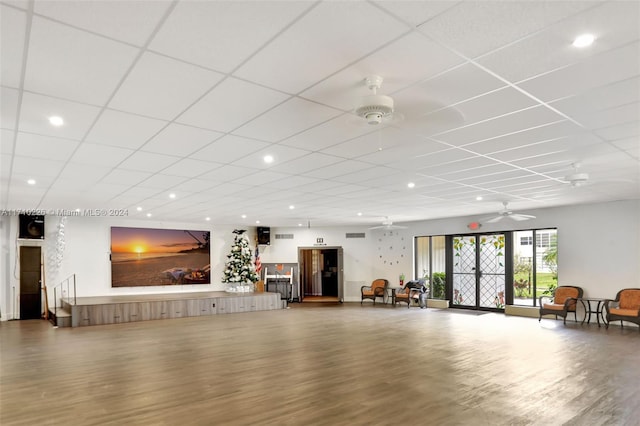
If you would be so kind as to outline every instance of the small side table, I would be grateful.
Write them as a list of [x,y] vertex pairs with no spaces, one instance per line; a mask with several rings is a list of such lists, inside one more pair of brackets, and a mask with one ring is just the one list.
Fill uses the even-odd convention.
[[387,304],[390,298],[393,305],[395,306],[396,288],[391,288],[387,287],[385,293],[385,299],[384,303]]
[[[595,314],[598,326],[600,328],[600,318],[602,318],[602,323],[606,325],[606,322],[603,314],[604,304],[607,299],[601,298],[579,298],[578,300],[581,302],[585,310],[585,314],[581,324],[584,324],[584,322],[590,323],[591,318],[591,314]],[[594,310],[591,303],[596,303],[596,307]]]

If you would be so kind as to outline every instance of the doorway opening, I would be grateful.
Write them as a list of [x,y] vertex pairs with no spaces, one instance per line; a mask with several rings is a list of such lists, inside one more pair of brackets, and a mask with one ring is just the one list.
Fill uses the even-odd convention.
[[308,248],[300,247],[298,250],[298,260],[300,267],[300,302],[343,302],[343,251],[342,247],[336,247]]
[[20,319],[39,319],[42,317],[41,274],[41,247],[37,246],[20,246]]

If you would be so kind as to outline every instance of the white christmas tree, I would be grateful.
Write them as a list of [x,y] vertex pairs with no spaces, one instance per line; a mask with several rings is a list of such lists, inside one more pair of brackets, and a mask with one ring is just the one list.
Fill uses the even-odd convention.
[[255,270],[255,266],[252,260],[253,252],[249,246],[249,241],[243,234],[245,230],[234,230],[235,235],[230,254],[227,255],[228,260],[226,262],[222,280],[223,283],[235,283],[239,284],[246,283],[253,283],[258,282],[259,278]]

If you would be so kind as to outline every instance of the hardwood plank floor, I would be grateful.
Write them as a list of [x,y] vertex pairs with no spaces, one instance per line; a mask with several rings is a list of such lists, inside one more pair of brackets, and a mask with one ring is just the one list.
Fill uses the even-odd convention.
[[640,425],[640,334],[636,326],[603,328],[553,320],[512,317],[491,313],[476,315],[447,310],[409,308],[353,303],[341,305],[293,303],[291,309],[77,328],[55,329],[42,320],[0,322],[0,425],[8,425],[496,425]]

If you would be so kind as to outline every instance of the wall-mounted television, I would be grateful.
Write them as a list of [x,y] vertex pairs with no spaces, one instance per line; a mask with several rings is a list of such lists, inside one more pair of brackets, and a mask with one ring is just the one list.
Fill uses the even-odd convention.
[[176,285],[210,284],[210,231],[118,227],[111,227],[111,273],[112,287],[130,287]]

